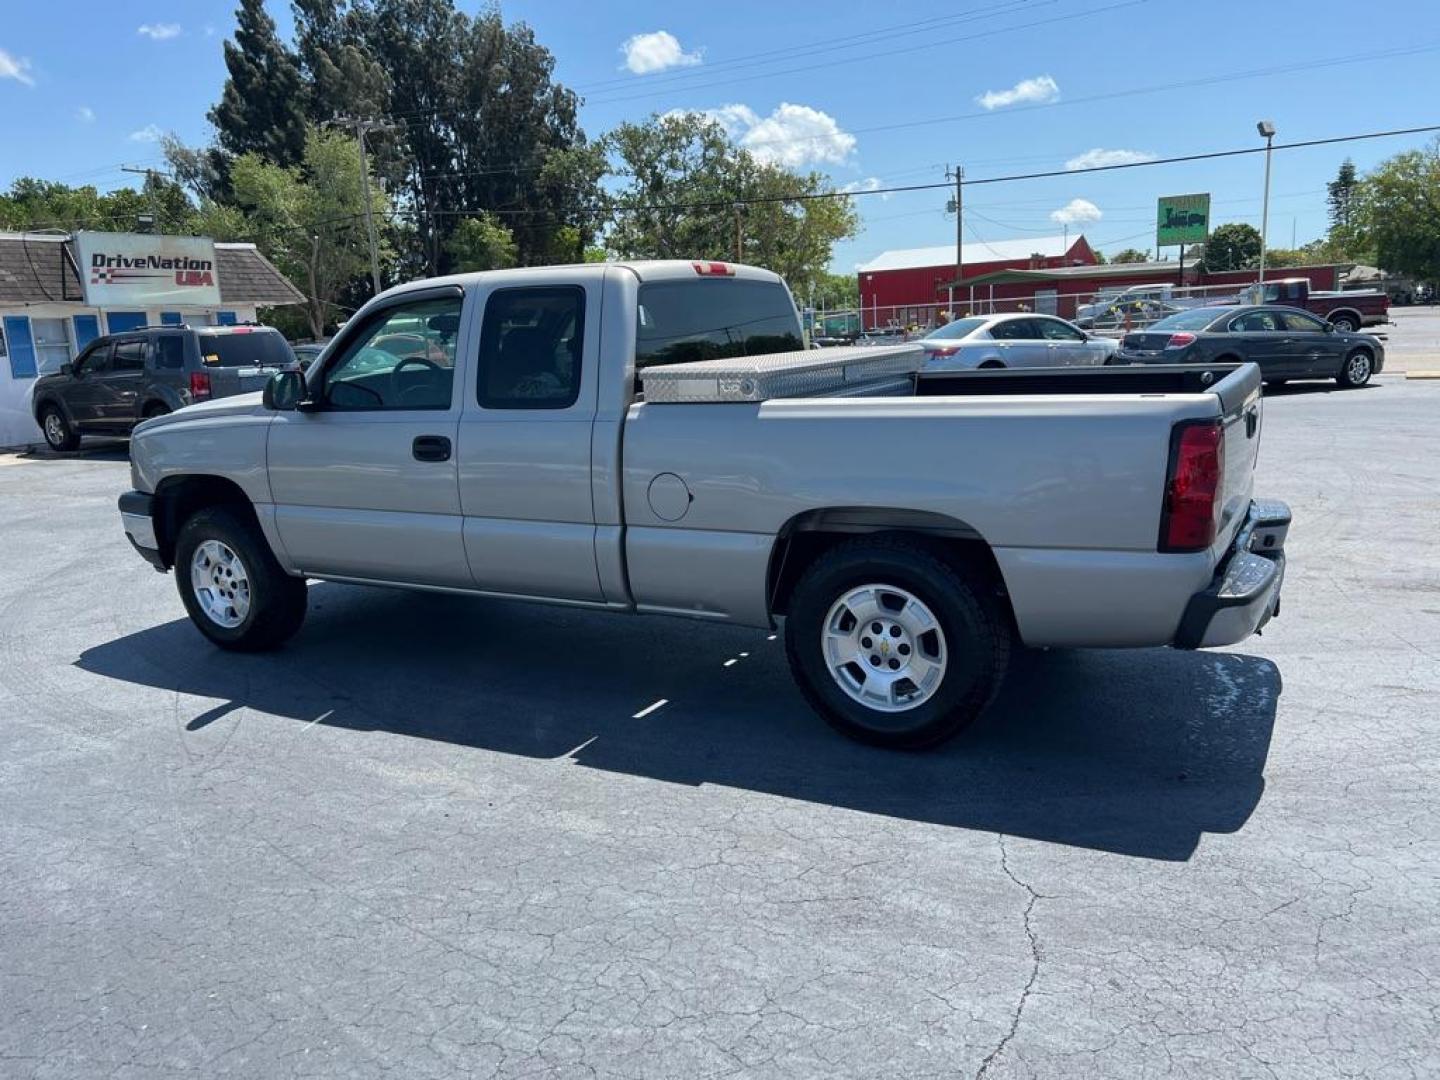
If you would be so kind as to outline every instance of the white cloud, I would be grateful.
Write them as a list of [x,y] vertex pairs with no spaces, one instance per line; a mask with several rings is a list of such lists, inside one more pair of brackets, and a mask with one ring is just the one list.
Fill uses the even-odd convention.
[[1103,215],[1101,210],[1092,202],[1081,198],[1075,198],[1061,208],[1054,211],[1049,215],[1052,221],[1064,225],[1070,225],[1097,221],[1101,219]]
[[162,130],[156,125],[152,123],[141,129],[131,132],[128,137],[129,141],[142,142],[158,142],[164,134]]
[[704,110],[672,110],[664,116],[701,115],[717,122],[738,145],[750,151],[757,160],[793,168],[820,162],[840,164],[846,161],[857,144],[856,138],[842,129],[830,114],[810,107],[783,102],[768,116],[762,117],[747,105],[735,103]]
[[[842,186],[840,190],[846,193],[873,192],[879,190],[882,185],[880,178],[871,176],[863,180],[852,181]],[[887,192],[880,195],[881,201],[889,201],[892,195]]]
[[137,29],[138,34],[156,41],[170,40],[181,35],[182,31],[181,25],[177,23],[149,23],[140,25]]
[[633,35],[620,46],[625,58],[624,67],[633,73],[639,75],[651,74],[675,67],[695,66],[701,63],[703,50],[685,51],[676,37],[667,31],[662,30],[651,33]]
[[84,123],[93,123],[96,118],[96,114],[92,108],[88,106],[83,105],[76,108],[76,115],[77,119]]
[[986,111],[1021,104],[1038,104],[1056,100],[1059,96],[1059,86],[1050,75],[1042,75],[1034,78],[1024,79],[1008,90],[988,91],[975,99]]
[[0,48],[0,79],[7,78],[12,78],[28,86],[35,86],[35,81],[31,73],[31,62],[25,58],[13,56]]
[[1094,148],[1067,160],[1064,168],[1071,171],[1090,168],[1147,162],[1155,160],[1157,155],[1149,152],[1126,149],[1110,149]]

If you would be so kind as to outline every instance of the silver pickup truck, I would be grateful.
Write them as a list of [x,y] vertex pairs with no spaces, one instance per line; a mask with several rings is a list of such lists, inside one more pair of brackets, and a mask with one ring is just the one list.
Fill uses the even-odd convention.
[[629,613],[660,613],[771,628],[782,617],[789,663],[810,704],[841,732],[879,745],[914,748],[938,742],[972,722],[996,693],[1013,646],[1214,646],[1242,641],[1277,612],[1290,514],[1284,504],[1251,499],[1261,417],[1260,374],[1253,365],[925,373],[918,345],[803,351],[797,310],[783,281],[765,270],[723,263],[663,261],[497,271],[424,281],[389,290],[363,307],[306,373],[279,372],[262,394],[200,404],[140,425],[131,443],[133,490],[119,498],[124,529],[139,552],[161,571],[174,567],[180,595],[198,629],[224,649],[276,647],[301,627],[309,578],[542,601]]

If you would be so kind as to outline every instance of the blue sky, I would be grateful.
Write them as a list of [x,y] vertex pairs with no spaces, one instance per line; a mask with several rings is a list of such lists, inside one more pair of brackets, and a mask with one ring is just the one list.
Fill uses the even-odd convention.
[[[1255,120],[1273,118],[1283,142],[1440,122],[1440,11],[1432,0],[1366,5],[1352,1],[996,0],[955,3],[811,4],[729,0],[722,4],[678,4],[641,0],[511,0],[502,6],[507,20],[525,20],[557,58],[557,78],[584,94],[583,126],[594,137],[621,121],[673,109],[711,110],[754,150],[860,188],[940,181],[945,164],[963,163],[971,179],[1066,167],[1067,162],[1176,155],[1256,145]],[[220,44],[234,26],[231,0],[81,0],[68,4],[11,3],[0,29],[0,186],[24,174],[108,188],[135,182],[119,166],[162,164],[155,134],[172,130],[191,143],[209,139],[205,114],[225,79]],[[966,190],[967,242],[1057,234],[1064,218],[1104,250],[1151,246],[1156,195],[1211,192],[1214,221],[1259,221],[1263,159],[1254,157],[977,186]],[[1426,138],[1413,136],[1275,154],[1269,243],[1279,247],[1316,238],[1325,228],[1324,185],[1348,153],[1362,170]],[[887,248],[953,243],[954,223],[943,214],[945,191],[862,196],[863,232],[835,250],[834,269],[845,271]],[[289,4],[271,0],[270,11],[288,34]]]

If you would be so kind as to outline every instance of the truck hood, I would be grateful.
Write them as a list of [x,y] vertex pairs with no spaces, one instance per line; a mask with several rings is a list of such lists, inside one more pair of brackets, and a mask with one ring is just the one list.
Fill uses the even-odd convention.
[[265,413],[262,403],[262,392],[255,392],[198,403],[143,422],[134,429],[136,433],[157,429],[166,426],[193,420],[214,419],[227,416],[246,415],[259,415]]

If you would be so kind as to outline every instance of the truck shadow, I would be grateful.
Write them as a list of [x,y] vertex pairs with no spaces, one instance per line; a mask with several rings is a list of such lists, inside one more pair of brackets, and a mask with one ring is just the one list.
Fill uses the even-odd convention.
[[[241,710],[355,730],[377,730],[510,754],[572,760],[582,766],[688,785],[721,785],[934,825],[983,830],[1153,859],[1186,860],[1205,833],[1233,832],[1243,825],[1259,801],[1282,678],[1273,663],[1253,656],[1161,650],[1020,653],[1002,694],[978,725],[942,748],[922,754],[891,753],[857,745],[834,733],[809,711],[790,681],[781,644],[754,630],[321,584],[312,587],[310,621],[289,648],[269,655],[228,655],[213,648],[183,619],[156,626],[88,649],[76,665],[97,675],[223,702],[187,719],[187,731],[241,720]],[[668,703],[638,719],[635,715],[663,697]]]

